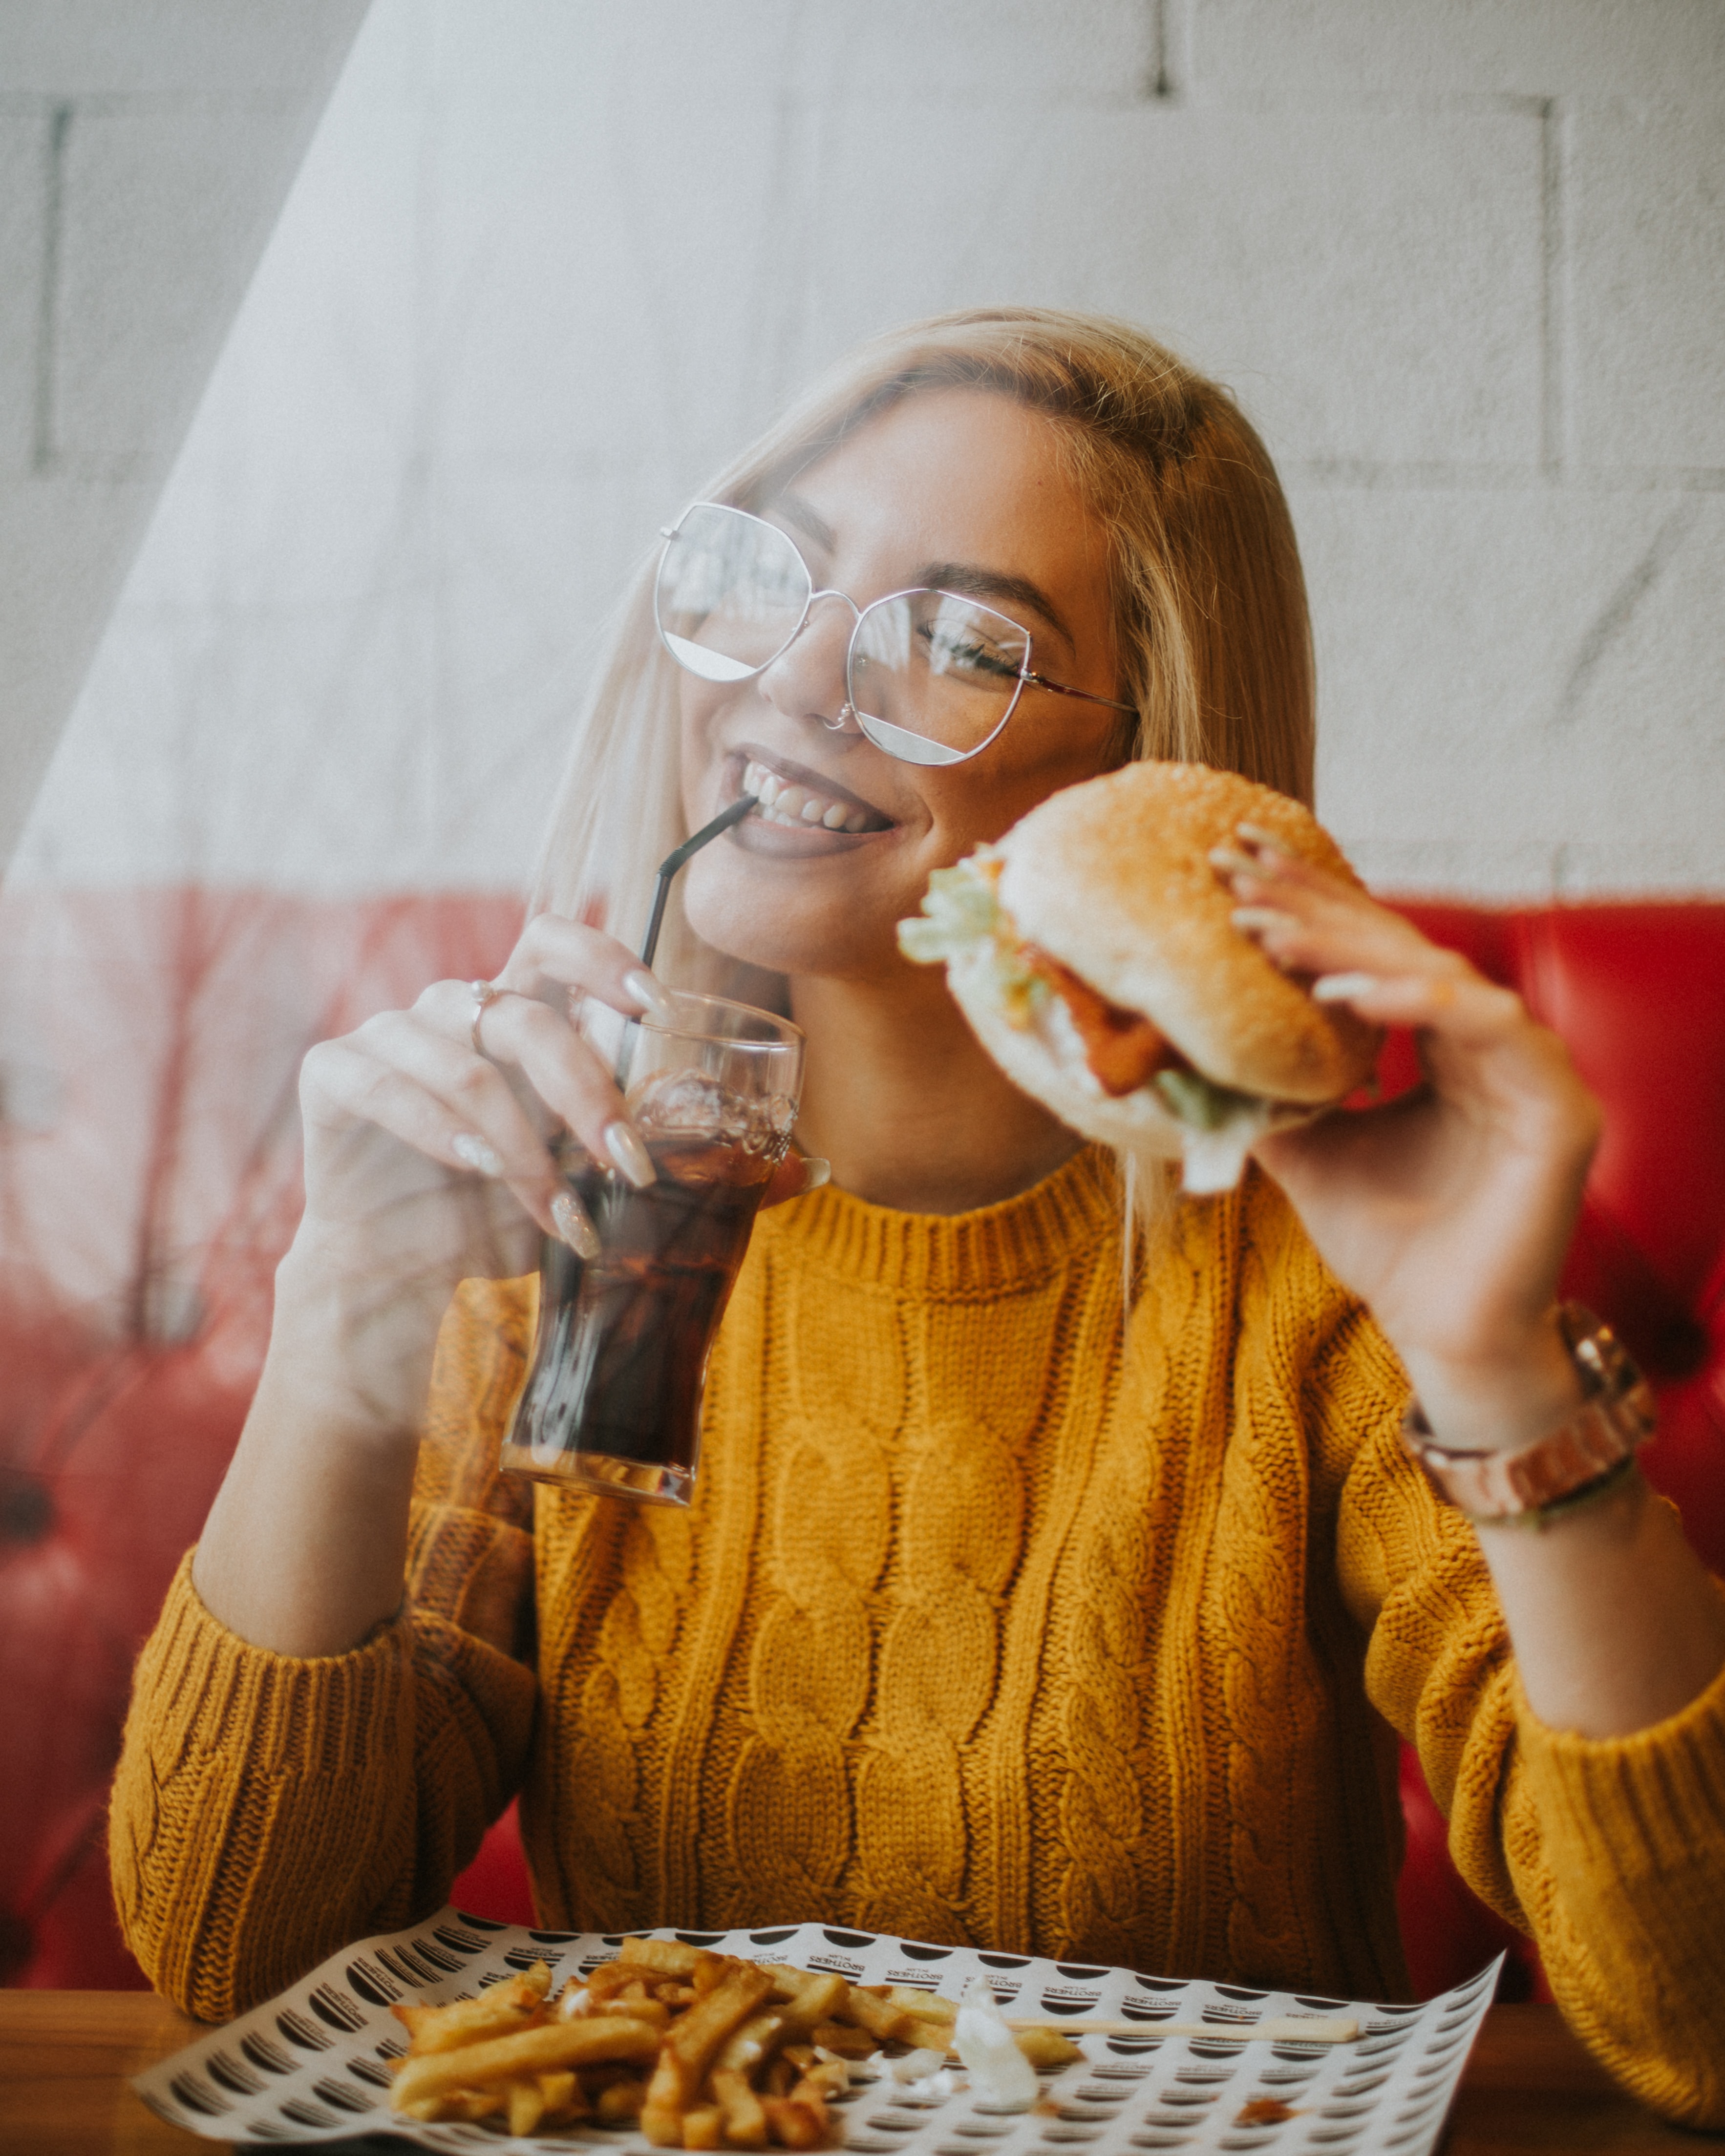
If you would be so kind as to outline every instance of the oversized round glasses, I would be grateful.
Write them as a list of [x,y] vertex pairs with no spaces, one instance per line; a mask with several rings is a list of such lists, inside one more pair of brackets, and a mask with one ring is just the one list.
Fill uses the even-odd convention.
[[838,598],[856,616],[845,659],[846,707],[829,724],[835,731],[851,720],[873,744],[896,759],[923,766],[968,761],[989,745],[1005,726],[1027,685],[1130,712],[1133,707],[1055,681],[1033,670],[1031,635],[1008,617],[969,598],[922,587],[896,593],[860,608],[841,591],[819,588],[793,541],[782,530],[746,511],[713,503],[696,503],[667,532],[655,587],[655,619],[665,647],[680,667],[708,681],[730,684],[759,675],[784,652],[802,630],[817,599]]

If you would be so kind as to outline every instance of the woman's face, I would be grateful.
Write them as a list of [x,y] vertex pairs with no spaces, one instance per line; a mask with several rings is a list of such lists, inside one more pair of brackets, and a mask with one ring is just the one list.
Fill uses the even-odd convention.
[[[730,685],[682,675],[682,790],[691,829],[706,822],[743,789],[746,773],[768,771],[797,793],[779,801],[799,818],[797,829],[751,816],[696,857],[685,873],[685,904],[693,928],[713,947],[756,965],[788,973],[880,978],[901,968],[895,924],[916,911],[930,873],[999,836],[1047,794],[1109,767],[1122,717],[1107,709],[1027,685],[1003,733],[969,762],[939,769],[898,762],[852,730],[829,730],[845,703],[845,656],[855,617],[839,601],[822,600],[791,647],[757,677]],[[1117,696],[1104,534],[1063,469],[1052,424],[1004,394],[946,389],[913,396],[880,416],[761,510],[794,538],[819,589],[837,588],[860,606],[910,587],[952,585],[993,605],[1031,633],[1034,670],[1104,698]],[[803,821],[801,808],[813,797],[824,813],[835,803],[854,829]]]

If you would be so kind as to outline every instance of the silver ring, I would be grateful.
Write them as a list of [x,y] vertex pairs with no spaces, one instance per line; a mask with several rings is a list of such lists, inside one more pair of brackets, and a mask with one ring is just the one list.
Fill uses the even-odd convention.
[[834,718],[823,718],[822,723],[825,728],[836,733],[845,732],[857,716],[852,704],[847,700]]
[[474,1000],[474,1009],[470,1030],[470,1040],[475,1054],[489,1060],[480,1039],[480,1027],[484,1013],[490,1004],[501,996],[511,992],[491,980],[473,980],[467,984]]

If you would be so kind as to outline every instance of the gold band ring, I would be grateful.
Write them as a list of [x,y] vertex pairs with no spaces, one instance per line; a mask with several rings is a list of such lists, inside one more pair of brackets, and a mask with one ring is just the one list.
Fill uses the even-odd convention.
[[495,981],[480,979],[470,982],[467,986],[473,998],[474,1007],[470,1029],[470,1040],[475,1053],[488,1060],[480,1037],[480,1024],[485,1012],[490,1004],[501,996],[511,993]]

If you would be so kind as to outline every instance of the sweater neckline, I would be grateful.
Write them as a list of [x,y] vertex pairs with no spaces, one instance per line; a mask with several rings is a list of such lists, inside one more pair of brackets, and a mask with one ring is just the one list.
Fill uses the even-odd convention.
[[1031,1188],[993,1205],[954,1215],[908,1213],[876,1205],[831,1185],[762,1214],[755,1230],[757,1242],[860,1286],[886,1286],[930,1297],[968,1301],[1040,1284],[1105,1237],[1120,1235],[1120,1204],[1114,1163],[1104,1147],[1089,1144]]

